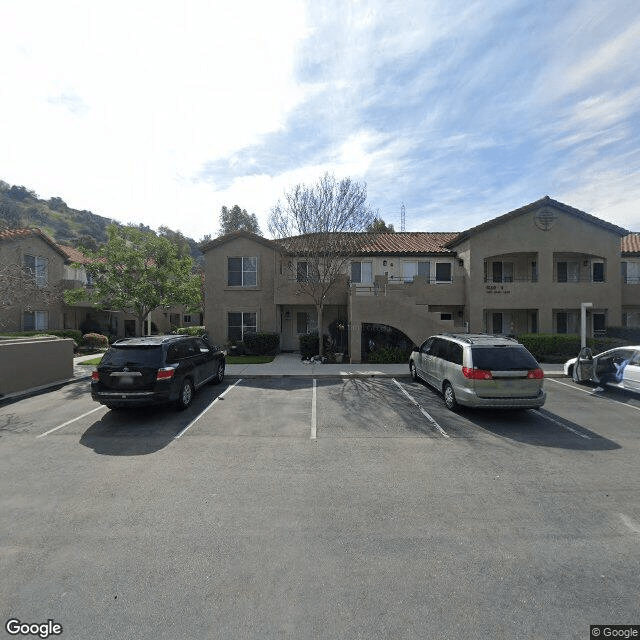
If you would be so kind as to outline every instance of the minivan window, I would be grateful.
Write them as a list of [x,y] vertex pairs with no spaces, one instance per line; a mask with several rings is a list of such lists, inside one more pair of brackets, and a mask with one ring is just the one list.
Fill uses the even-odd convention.
[[530,370],[539,366],[535,359],[524,347],[520,346],[494,346],[481,347],[477,346],[471,348],[473,367],[477,369],[499,371]]
[[162,350],[158,345],[146,346],[120,346],[114,345],[106,352],[101,361],[101,365],[116,366],[124,366],[130,363],[134,363],[138,366],[144,366],[159,367],[161,362],[161,354]]

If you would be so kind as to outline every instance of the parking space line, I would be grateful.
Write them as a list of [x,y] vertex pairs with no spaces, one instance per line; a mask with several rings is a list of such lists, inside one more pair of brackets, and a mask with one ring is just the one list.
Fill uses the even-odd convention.
[[99,406],[83,414],[47,431],[35,437],[37,438],[41,438],[46,436],[54,432],[95,412],[102,409],[106,409],[105,405],[99,405]]
[[553,423],[581,437],[587,439],[591,439],[590,436],[580,432],[565,424],[555,419],[536,409],[533,409],[532,412]]
[[620,402],[612,398],[604,396],[600,393],[579,388],[567,383],[556,380],[552,378],[548,378],[544,381],[550,380],[555,383],[586,394],[590,396],[614,403],[620,406],[628,407],[637,411],[640,411],[640,407]]
[[446,439],[450,437],[431,415],[411,396],[395,378],[393,378],[393,381],[403,393],[420,411],[436,428]]
[[313,379],[312,405],[311,424],[311,439],[315,440],[317,436],[317,380]]
[[177,440],[193,426],[197,423],[197,422],[216,402],[224,397],[228,392],[242,381],[242,379],[238,379],[234,384],[229,386],[225,391],[215,398],[200,414],[189,423],[186,427],[175,436],[174,435],[174,440]]

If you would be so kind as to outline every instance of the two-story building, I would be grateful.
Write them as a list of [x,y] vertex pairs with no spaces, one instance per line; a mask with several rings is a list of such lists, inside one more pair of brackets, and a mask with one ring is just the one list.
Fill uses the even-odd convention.
[[[373,234],[345,268],[343,281],[334,289],[323,310],[323,334],[335,320],[348,331],[348,349],[353,363],[365,358],[368,347],[362,337],[374,326],[397,330],[416,344],[434,331],[461,331],[519,334],[528,332],[579,333],[581,304],[588,301],[593,305],[589,317],[589,332],[598,332],[609,326],[640,326],[640,236],[547,197],[462,232],[439,233],[419,232]],[[205,257],[205,324],[214,342],[240,341],[247,332],[278,332],[283,350],[298,350],[298,336],[318,329],[316,309],[298,282],[308,267],[295,251],[295,239],[287,239],[287,245],[245,232],[236,232],[210,241],[202,247]]]
[[[65,304],[63,294],[69,288],[92,288],[91,275],[81,266],[90,260],[75,248],[58,244],[46,234],[38,229],[27,229],[0,230],[0,331],[10,332],[76,329],[84,333],[94,332],[121,337],[139,335],[141,330],[134,316],[120,310],[103,309],[89,302],[82,302],[72,305]],[[168,309],[158,309],[150,314],[151,323],[157,332],[168,333],[174,328],[202,324],[201,314],[188,313],[183,307],[172,307]]]

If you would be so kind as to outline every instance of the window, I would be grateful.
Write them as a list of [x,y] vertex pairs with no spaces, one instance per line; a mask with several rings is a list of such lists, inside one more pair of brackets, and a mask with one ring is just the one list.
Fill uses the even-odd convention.
[[430,262],[426,261],[420,261],[416,262],[407,262],[403,263],[403,277],[405,282],[413,282],[415,276],[424,277],[428,283],[430,280]]
[[592,320],[593,318],[593,332],[601,334],[606,331],[606,313],[593,313]]
[[33,279],[38,288],[44,288],[47,284],[47,262],[45,258],[40,256],[24,255],[23,262],[25,271],[28,277]]
[[449,321],[453,319],[452,313],[442,312],[440,314],[440,320],[445,321]]
[[450,262],[436,262],[436,283],[445,282],[452,282],[452,266]]
[[621,264],[623,282],[627,284],[640,284],[640,262],[628,261],[622,261]]
[[296,332],[299,334],[305,334],[309,333],[309,327],[310,323],[309,318],[309,312],[297,312],[296,317]]
[[353,283],[368,284],[372,283],[372,262],[351,262],[351,280]]
[[189,314],[183,316],[185,317],[183,319],[184,323],[192,323],[192,320],[191,315],[187,315]]
[[257,285],[257,257],[228,257],[228,286],[251,287]]
[[579,327],[580,321],[579,316],[579,312],[559,312],[556,313],[556,333],[561,334],[575,334],[579,333]]
[[308,281],[308,263],[305,261],[297,261],[297,282],[304,282]]
[[23,331],[44,330],[48,329],[48,313],[45,311],[38,311],[28,312],[28,311],[23,314]]
[[579,282],[579,265],[577,261],[559,261],[557,264],[557,282]]
[[604,266],[604,262],[600,261],[592,262],[592,282],[605,282]]
[[257,333],[256,312],[230,312],[228,315],[228,339],[234,341],[242,341],[247,333]]
[[492,261],[492,282],[496,283],[509,282],[513,282],[514,268],[514,263],[512,262]]

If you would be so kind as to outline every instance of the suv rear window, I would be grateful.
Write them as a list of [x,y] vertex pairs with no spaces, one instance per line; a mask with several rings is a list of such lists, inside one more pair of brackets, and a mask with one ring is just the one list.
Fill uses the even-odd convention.
[[471,347],[472,359],[474,368],[485,370],[502,371],[527,370],[536,369],[539,365],[533,356],[522,346],[488,346],[486,347]]
[[106,352],[101,361],[101,365],[118,366],[123,366],[129,364],[140,366],[160,367],[161,363],[162,347],[157,345],[147,346],[116,346],[114,345]]

